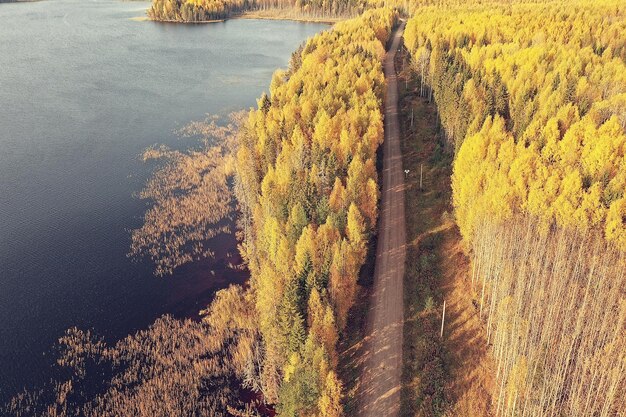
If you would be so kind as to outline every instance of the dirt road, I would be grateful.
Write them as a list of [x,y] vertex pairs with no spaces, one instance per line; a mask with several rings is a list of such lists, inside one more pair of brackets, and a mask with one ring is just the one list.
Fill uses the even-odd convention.
[[385,57],[384,70],[387,82],[387,91],[385,101],[385,136],[383,162],[383,184],[373,292],[368,317],[367,334],[365,340],[365,357],[359,399],[359,416],[392,417],[399,415],[400,404],[403,334],[403,284],[406,249],[404,193],[404,183],[398,114],[398,92],[394,58],[400,43],[404,27],[403,23],[395,32],[392,44]]

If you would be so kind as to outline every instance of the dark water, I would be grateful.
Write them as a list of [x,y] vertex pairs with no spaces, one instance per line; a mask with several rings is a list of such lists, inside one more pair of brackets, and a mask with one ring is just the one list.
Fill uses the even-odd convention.
[[[178,25],[131,21],[130,17],[143,15],[147,2],[53,1],[0,5],[0,398],[47,377],[43,370],[52,359],[50,348],[67,327],[91,328],[111,341],[146,326],[163,313],[183,315],[202,305],[217,288],[243,278],[225,270],[223,262],[205,262],[181,269],[174,277],[159,279],[152,276],[149,264],[133,263],[125,257],[130,243],[127,230],[139,226],[144,203],[131,197],[144,183],[150,168],[138,161],[137,154],[153,143],[180,144],[171,131],[194,119],[201,119],[205,113],[224,113],[255,105],[255,100],[267,87],[274,69],[286,66],[293,50],[305,39],[326,26],[288,22],[237,20],[208,25]],[[223,238],[215,244],[221,258],[233,247],[233,238]]]

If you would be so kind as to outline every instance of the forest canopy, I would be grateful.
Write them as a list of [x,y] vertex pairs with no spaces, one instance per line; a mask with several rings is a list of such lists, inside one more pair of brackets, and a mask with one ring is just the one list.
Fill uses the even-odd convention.
[[249,11],[271,11],[275,13],[280,13],[286,11],[291,12],[293,16],[298,17],[326,19],[353,17],[364,11],[369,4],[366,0],[152,0],[152,5],[148,10],[148,16],[154,20],[178,22],[203,22],[215,20],[220,20]]
[[289,70],[275,72],[269,94],[258,99],[258,109],[252,112],[240,134],[235,191],[241,207],[240,228],[245,235],[241,250],[251,272],[250,289],[254,296],[264,354],[255,380],[268,401],[276,404],[280,416],[314,415],[341,416],[341,386],[334,370],[337,363],[336,342],[346,322],[347,313],[354,300],[359,270],[365,260],[366,244],[376,224],[379,193],[375,160],[378,147],[383,141],[383,119],[381,108],[385,82],[381,63],[396,15],[390,8],[365,12],[361,17],[337,24],[333,29],[314,37],[293,57]]
[[568,2],[524,3],[507,6],[497,5],[462,7],[446,11],[436,8],[425,8],[407,24],[406,44],[413,53],[417,67],[427,67],[426,82],[431,86],[443,126],[452,146],[458,150],[453,180],[454,198],[458,221],[465,238],[470,240],[477,214],[504,218],[519,210],[571,228],[603,230],[607,239],[626,249],[626,158],[626,7],[622,1]]
[[407,24],[404,41],[412,56],[413,71],[420,77],[419,93],[434,101],[448,146],[455,154],[452,181],[453,201],[457,222],[472,260],[472,283],[480,316],[484,318],[495,361],[497,384],[493,397],[496,415],[557,416],[617,416],[626,412],[626,350],[625,258],[626,240],[626,3],[614,0],[584,1],[561,1],[453,4],[422,7]]

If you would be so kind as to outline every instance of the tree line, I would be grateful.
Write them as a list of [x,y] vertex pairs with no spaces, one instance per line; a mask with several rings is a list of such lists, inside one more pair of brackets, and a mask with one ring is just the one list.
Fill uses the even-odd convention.
[[[538,415],[606,416],[624,413],[624,354],[614,346],[623,342],[624,263],[621,254],[626,248],[626,5],[616,0],[523,2],[432,6],[424,7],[408,22],[404,38],[413,58],[412,67],[420,78],[419,93],[436,103],[442,132],[455,155],[452,188],[457,222],[472,257],[478,299],[494,348],[499,385],[493,400],[499,415]],[[541,241],[541,251],[530,250]],[[577,327],[583,323],[595,331]]]
[[366,12],[358,18],[337,24],[334,29],[312,38],[293,59],[289,70],[275,72],[270,89],[270,95],[261,97],[241,132],[235,189],[241,210],[239,221],[243,236],[241,250],[251,272],[250,291],[254,295],[262,355],[248,378],[269,402],[277,404],[278,416],[316,415],[323,416],[342,416],[341,384],[336,375],[337,356],[336,343],[345,325],[348,311],[354,300],[359,270],[365,259],[366,244],[376,224],[379,193],[375,163],[376,152],[384,137],[381,107],[385,81],[381,63],[396,15],[390,8]]
[[297,16],[306,17],[327,18],[352,17],[358,15],[369,6],[368,0],[152,0],[152,4],[147,13],[150,18],[160,21],[187,22],[204,22],[214,20],[221,20],[244,12],[257,10],[278,12],[283,11],[293,12]]
[[230,16],[241,12],[250,8],[252,3],[247,0],[153,0],[152,4],[147,13],[150,18],[160,21],[185,22],[201,22],[224,19]]

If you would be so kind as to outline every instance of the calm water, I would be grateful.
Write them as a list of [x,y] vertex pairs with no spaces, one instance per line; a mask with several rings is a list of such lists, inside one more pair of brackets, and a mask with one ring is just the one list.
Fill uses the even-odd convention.
[[[291,53],[304,39],[326,27],[318,24],[243,20],[207,25],[178,25],[131,21],[131,17],[143,15],[148,3],[106,1],[64,0],[0,5],[0,398],[47,376],[42,371],[52,359],[50,348],[67,327],[91,328],[111,341],[146,326],[163,313],[183,314],[202,304],[217,287],[241,278],[222,274],[223,265],[212,261],[182,269],[172,278],[156,279],[147,265],[128,261],[129,230],[138,226],[145,205],[131,196],[146,180],[149,170],[136,156],[146,147],[157,142],[181,146],[172,131],[191,120],[202,118],[205,113],[223,113],[255,105],[255,99],[267,88],[274,69],[287,65]],[[232,239],[221,239],[221,255],[232,246]]]

